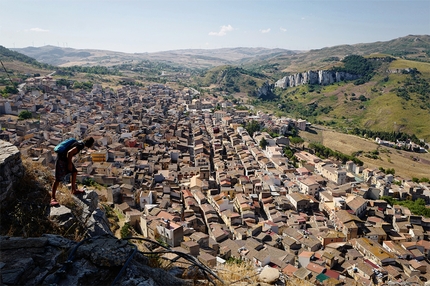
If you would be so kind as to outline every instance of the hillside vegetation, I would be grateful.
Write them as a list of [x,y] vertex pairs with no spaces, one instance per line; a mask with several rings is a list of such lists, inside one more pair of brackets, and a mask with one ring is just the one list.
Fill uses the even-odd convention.
[[[342,45],[312,50],[301,53],[296,53],[292,55],[280,55],[274,58],[265,60],[263,65],[269,65],[276,64],[279,69],[286,73],[291,72],[291,73],[302,72],[308,70],[314,70],[325,69],[330,66],[337,63],[343,58],[348,55],[366,55],[381,54],[393,56],[398,58],[424,62],[430,62],[430,35],[410,35],[384,42],[365,43],[350,45]],[[246,64],[244,67],[247,68]]]
[[[330,126],[335,126],[347,131],[355,127],[371,129],[376,131],[403,132],[410,134],[414,134],[419,138],[430,140],[430,129],[426,123],[430,121],[430,98],[429,79],[430,63],[420,63],[398,59],[389,63],[382,63],[367,82],[361,84],[356,82],[342,82],[328,86],[303,86],[277,91],[281,111],[298,117],[302,117],[312,122]],[[397,69],[403,69],[398,73],[388,72]],[[411,69],[410,73],[405,69]]]
[[257,87],[262,85],[264,81],[269,79],[266,75],[253,71],[246,70],[242,68],[231,66],[219,66],[201,74],[197,77],[194,77],[194,81],[197,86],[201,88],[215,93],[219,92],[223,94],[235,94],[233,93],[251,94]]

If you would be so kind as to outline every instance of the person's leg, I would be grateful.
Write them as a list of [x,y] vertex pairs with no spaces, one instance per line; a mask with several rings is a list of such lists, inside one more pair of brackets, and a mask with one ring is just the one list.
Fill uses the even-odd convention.
[[55,180],[52,186],[52,191],[51,196],[52,200],[56,200],[56,191],[58,187],[59,183],[59,181]]
[[76,193],[77,189],[76,180],[77,176],[77,172],[72,172],[71,179],[71,184],[72,194],[75,193]]
[[64,178],[65,170],[65,166],[64,162],[63,162],[57,158],[57,160],[55,166],[55,179],[52,185],[51,194],[51,206],[58,205],[58,203],[56,197],[56,192],[59,184],[62,180]]

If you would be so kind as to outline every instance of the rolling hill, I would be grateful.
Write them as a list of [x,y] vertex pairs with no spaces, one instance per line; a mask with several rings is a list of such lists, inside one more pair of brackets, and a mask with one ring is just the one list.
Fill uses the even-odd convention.
[[232,64],[237,64],[258,59],[264,59],[276,57],[281,54],[286,55],[295,54],[296,52],[283,49],[251,48],[240,47],[238,48],[228,48],[208,50],[202,49],[190,49],[166,51],[151,53],[126,53],[102,50],[64,48],[63,47],[49,46],[37,47],[17,48],[13,50],[33,58],[40,62],[58,66],[69,66],[73,65],[84,66],[91,66],[95,65],[110,66],[118,65],[126,63],[137,63],[141,61],[157,61],[167,63],[173,65],[178,65],[190,68],[209,68],[221,65]]

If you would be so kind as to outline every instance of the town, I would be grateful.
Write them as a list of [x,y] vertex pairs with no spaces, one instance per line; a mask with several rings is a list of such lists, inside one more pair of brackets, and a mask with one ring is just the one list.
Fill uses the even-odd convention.
[[[94,148],[82,152],[76,163],[79,183],[93,181],[106,187],[104,199],[123,215],[135,232],[164,244],[176,250],[193,255],[202,263],[212,268],[231,259],[247,261],[258,267],[275,269],[286,277],[307,280],[314,284],[329,285],[381,285],[390,281],[421,285],[430,280],[430,243],[428,238],[430,218],[414,214],[407,207],[390,204],[382,198],[407,199],[426,205],[430,204],[430,184],[406,179],[395,183],[395,176],[376,169],[364,168],[351,161],[345,163],[320,158],[305,149],[294,152],[296,167],[284,154],[284,148],[291,146],[288,135],[291,130],[306,130],[307,122],[303,119],[280,118],[263,112],[237,109],[234,103],[221,97],[200,97],[198,92],[190,88],[175,90],[163,84],[152,84],[144,86],[123,86],[115,90],[94,83],[91,91],[74,91],[58,84],[52,76],[29,78],[18,94],[0,99],[0,139],[13,143],[30,159],[54,170],[55,156],[54,147],[65,139],[92,136],[95,140]],[[7,115],[17,115],[22,111],[31,111],[33,120],[17,120]],[[265,131],[247,132],[246,123],[256,121]],[[273,139],[271,132],[280,135]]]

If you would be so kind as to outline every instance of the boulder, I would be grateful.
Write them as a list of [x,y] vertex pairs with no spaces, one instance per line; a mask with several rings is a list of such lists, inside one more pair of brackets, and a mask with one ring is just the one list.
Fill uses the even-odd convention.
[[259,281],[270,284],[274,284],[277,280],[278,281],[280,274],[278,270],[278,269],[273,268],[266,266],[265,266],[259,275]]

